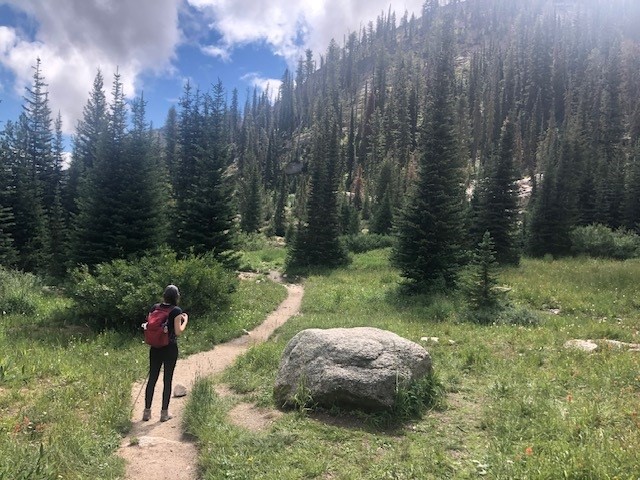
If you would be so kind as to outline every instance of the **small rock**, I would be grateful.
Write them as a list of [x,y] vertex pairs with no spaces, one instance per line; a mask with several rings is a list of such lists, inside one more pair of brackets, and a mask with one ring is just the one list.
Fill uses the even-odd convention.
[[592,352],[598,349],[598,345],[592,341],[588,340],[572,339],[574,340],[568,340],[564,345],[565,348],[570,348],[582,350],[588,352]]
[[420,341],[426,342],[439,343],[439,337],[421,337]]
[[186,387],[180,384],[178,384],[174,387],[173,396],[176,397],[183,397],[187,395],[187,392]]

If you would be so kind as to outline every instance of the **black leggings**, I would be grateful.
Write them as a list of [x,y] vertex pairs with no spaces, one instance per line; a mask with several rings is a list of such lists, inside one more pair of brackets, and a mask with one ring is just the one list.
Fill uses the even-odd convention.
[[155,386],[159,377],[161,368],[164,364],[163,377],[164,383],[162,403],[162,409],[167,411],[171,395],[173,374],[178,358],[178,347],[176,343],[171,343],[163,348],[157,348],[151,347],[149,355],[149,377],[145,392],[145,409],[151,409]]

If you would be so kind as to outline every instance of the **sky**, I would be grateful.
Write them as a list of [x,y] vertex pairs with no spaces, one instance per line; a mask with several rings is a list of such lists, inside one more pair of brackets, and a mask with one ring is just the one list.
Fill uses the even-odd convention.
[[143,95],[147,103],[147,119],[156,127],[163,126],[170,106],[176,105],[186,81],[205,92],[220,79],[230,100],[232,89],[237,88],[243,103],[247,89],[264,91],[268,84],[270,93],[276,92],[286,68],[295,73],[297,61],[310,48],[316,56],[324,54],[332,37],[340,44],[347,33],[357,32],[384,12],[395,10],[398,24],[405,12],[419,16],[423,0],[35,0],[0,0],[0,130],[6,120],[18,120],[27,88],[33,84],[34,67],[39,57],[41,70],[48,87],[50,107],[54,118],[60,113],[65,136],[73,133],[86,103],[98,70],[102,72],[108,97],[116,71],[121,75],[125,96],[130,99]]

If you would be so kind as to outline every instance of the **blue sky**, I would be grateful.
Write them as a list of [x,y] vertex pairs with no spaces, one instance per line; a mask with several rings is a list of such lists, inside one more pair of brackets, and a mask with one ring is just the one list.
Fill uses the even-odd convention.
[[147,104],[147,118],[159,127],[164,123],[168,109],[180,98],[184,83],[188,81],[205,91],[220,78],[229,96],[233,88],[237,88],[242,98],[247,90],[256,87],[262,91],[268,83],[270,91],[275,92],[286,67],[295,70],[297,60],[308,47],[317,55],[324,53],[330,40],[334,37],[340,45],[345,34],[356,31],[390,8],[399,20],[406,10],[419,16],[422,0],[45,0],[0,0],[0,129],[4,121],[18,119],[26,87],[32,83],[34,65],[39,56],[50,97],[50,105],[54,116],[61,112],[64,132],[71,135],[86,103],[97,69],[102,70],[108,94],[116,69],[120,72],[126,97],[132,98],[143,93]]

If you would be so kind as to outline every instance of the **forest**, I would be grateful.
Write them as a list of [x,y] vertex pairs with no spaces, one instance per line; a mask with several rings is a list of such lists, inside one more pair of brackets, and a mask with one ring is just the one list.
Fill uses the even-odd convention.
[[75,129],[70,165],[65,165],[61,119],[52,117],[46,81],[40,69],[46,58],[34,60],[33,82],[25,93],[21,117],[6,122],[0,136],[0,265],[63,281],[74,268],[143,257],[166,246],[180,255],[211,253],[228,268],[237,267],[238,238],[243,234],[262,233],[287,239],[287,268],[334,267],[349,262],[348,242],[393,245],[392,261],[408,285],[420,291],[455,286],[459,271],[488,231],[497,262],[516,266],[523,256],[556,257],[592,252],[621,259],[638,255],[640,224],[640,66],[639,6],[631,0],[478,0],[441,2],[426,0],[420,17],[385,12],[361,29],[331,42],[324,53],[307,51],[294,71],[285,70],[276,100],[255,89],[240,106],[238,90],[227,92],[219,80],[208,86],[185,85],[177,108],[170,108],[162,128],[152,128],[145,115],[146,97],[126,100],[119,72],[110,83],[98,70]]

